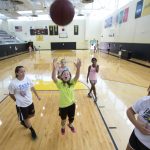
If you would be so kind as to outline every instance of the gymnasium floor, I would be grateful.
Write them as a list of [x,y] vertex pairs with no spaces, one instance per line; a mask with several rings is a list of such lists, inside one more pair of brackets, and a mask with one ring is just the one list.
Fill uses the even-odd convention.
[[[0,108],[0,133],[1,137],[0,142],[0,149],[22,150],[28,149],[43,150],[78,150],[76,149],[85,150],[93,150],[98,149],[103,150],[114,149],[125,150],[129,137],[129,136],[132,131],[133,127],[126,115],[126,109],[134,103],[139,98],[147,94],[147,88],[150,83],[150,69],[146,67],[135,64],[104,53],[99,52],[93,53],[88,50],[76,50],[64,51],[42,51],[29,54],[28,53],[0,61],[0,101],[1,99]],[[82,65],[80,78],[75,90],[77,97],[77,107],[75,124],[77,128],[77,133],[74,135],[68,131],[67,135],[63,138],[60,133],[60,121],[57,110],[59,95],[57,89],[51,80],[52,61],[54,57],[62,58],[66,58],[68,67],[69,67],[73,76],[75,73],[75,68],[73,63],[78,58],[82,60]],[[7,89],[11,79],[14,77],[14,70],[17,65],[22,65],[26,68],[26,73],[33,81],[42,99],[39,103],[34,96],[33,99],[35,104],[36,114],[32,121],[38,135],[37,141],[31,141],[29,134],[18,122],[14,103],[8,96],[8,91]],[[98,101],[96,105],[93,100],[87,97],[88,89],[90,85],[86,83],[87,69],[91,63],[90,61],[92,57],[97,57],[100,68],[98,75],[98,82],[96,86],[98,95]]]

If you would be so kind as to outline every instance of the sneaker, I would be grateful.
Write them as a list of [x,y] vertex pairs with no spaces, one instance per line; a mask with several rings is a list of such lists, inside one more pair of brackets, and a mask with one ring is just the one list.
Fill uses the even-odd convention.
[[28,128],[24,122],[25,121],[21,121],[20,124],[24,126],[26,128]]
[[68,126],[71,130],[74,134],[76,131],[74,127],[69,125],[68,123]]
[[32,131],[31,134],[33,140],[35,140],[37,137],[36,133],[34,132],[36,131]]
[[65,133],[65,128],[61,128],[61,134],[64,135]]
[[88,97],[92,98],[92,97],[91,93],[88,93]]

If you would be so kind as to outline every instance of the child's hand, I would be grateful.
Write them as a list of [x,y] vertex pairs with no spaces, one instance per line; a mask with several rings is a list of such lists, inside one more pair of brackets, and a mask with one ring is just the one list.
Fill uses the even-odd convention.
[[138,120],[137,128],[141,131],[140,132],[144,134],[145,135],[150,135],[150,129],[147,128],[147,124],[145,123],[143,123]]
[[59,66],[59,65],[57,61],[57,58],[54,58],[53,61],[53,66],[56,70]]
[[38,96],[37,97],[37,98],[40,102],[41,98]]
[[75,64],[76,68],[80,68],[81,66],[81,61],[78,57],[77,61],[78,62],[73,64]]

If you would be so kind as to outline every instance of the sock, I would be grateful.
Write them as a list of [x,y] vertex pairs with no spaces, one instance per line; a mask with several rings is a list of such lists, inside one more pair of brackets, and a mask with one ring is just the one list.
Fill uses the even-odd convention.
[[63,129],[65,129],[65,126],[62,126]]
[[68,124],[70,125],[68,126],[73,127],[73,124],[71,123]]

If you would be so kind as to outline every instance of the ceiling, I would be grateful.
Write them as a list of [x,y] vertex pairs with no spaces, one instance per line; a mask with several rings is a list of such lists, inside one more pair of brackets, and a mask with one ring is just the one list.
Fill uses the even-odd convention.
[[[0,0],[0,19],[7,19],[11,18],[12,19],[16,19],[19,17],[37,17],[44,14],[49,15],[49,13],[50,5],[55,1],[53,0]],[[122,1],[120,0],[70,0],[74,6],[76,15],[80,16],[87,15],[98,12],[100,14],[106,14],[113,11],[118,8],[119,4],[119,1]],[[131,1],[129,0],[123,0],[126,1]]]

